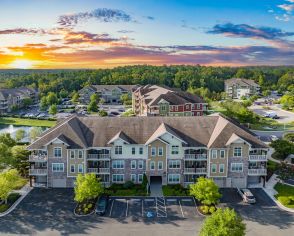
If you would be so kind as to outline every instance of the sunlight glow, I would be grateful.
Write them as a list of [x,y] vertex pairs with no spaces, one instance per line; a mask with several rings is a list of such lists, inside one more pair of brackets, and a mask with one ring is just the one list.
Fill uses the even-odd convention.
[[29,69],[33,68],[34,64],[34,62],[30,60],[20,59],[18,59],[14,61],[10,64],[9,63],[9,67],[17,69]]

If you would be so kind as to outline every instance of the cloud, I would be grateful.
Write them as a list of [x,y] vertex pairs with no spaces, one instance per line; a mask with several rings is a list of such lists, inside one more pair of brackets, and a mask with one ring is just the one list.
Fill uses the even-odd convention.
[[145,16],[143,17],[149,20],[155,20],[155,17],[151,16]]
[[12,28],[14,29],[10,29],[0,30],[0,35],[17,34],[26,34],[30,35],[35,34],[40,34],[40,35],[44,34],[48,34],[49,32],[47,30],[43,29],[36,29],[30,28],[32,29],[22,28]]
[[123,11],[122,10],[112,9],[103,8],[99,8],[89,12],[84,12],[76,13],[72,14],[62,15],[59,17],[58,24],[62,26],[63,27],[73,27],[79,23],[82,22],[86,21],[90,19],[95,19],[100,22],[121,22],[119,21],[125,22],[129,22],[133,21],[132,17]]
[[187,24],[186,20],[182,20],[181,23],[181,27],[183,28],[190,29],[194,31],[197,31],[197,28],[194,27]]
[[279,39],[289,36],[293,36],[294,32],[287,32],[277,28],[268,27],[260,26],[262,27],[253,26],[245,24],[237,24],[227,23],[225,24],[218,24],[214,26],[212,30],[211,30],[206,33],[215,34],[222,34],[233,37],[234,37],[257,38],[270,40]]
[[126,34],[129,33],[133,33],[136,31],[128,30],[120,30],[116,32]]
[[68,32],[64,37],[64,43],[67,44],[80,44],[84,43],[91,44],[102,44],[114,42],[119,41],[119,39],[113,38],[108,34],[95,34],[84,31],[81,31],[77,32]]
[[278,5],[278,7],[288,12],[292,12],[294,9],[294,4],[280,4],[282,5]]

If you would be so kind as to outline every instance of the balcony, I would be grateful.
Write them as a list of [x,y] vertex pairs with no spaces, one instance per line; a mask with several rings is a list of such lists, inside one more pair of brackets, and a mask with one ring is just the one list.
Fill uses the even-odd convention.
[[184,159],[189,160],[207,160],[207,154],[185,154],[184,157]]
[[265,169],[248,169],[248,175],[253,176],[267,175],[267,170]]
[[206,174],[207,172],[207,168],[185,168],[184,170],[184,174]]
[[90,160],[110,160],[110,154],[88,154],[87,159]]
[[109,174],[110,172],[110,168],[88,168],[87,171],[89,173],[104,174]]
[[267,161],[267,155],[249,155],[249,161]]
[[46,176],[47,174],[47,169],[30,169],[29,171],[29,175],[31,175],[38,176],[36,175],[41,176]]
[[47,155],[29,155],[29,162],[46,162],[48,158],[47,159]]

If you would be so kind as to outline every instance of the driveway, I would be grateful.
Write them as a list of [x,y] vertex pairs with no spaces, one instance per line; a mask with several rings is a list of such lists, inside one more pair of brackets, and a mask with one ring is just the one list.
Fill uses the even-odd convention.
[[283,211],[279,209],[276,205],[266,194],[262,189],[251,189],[252,193],[256,197],[257,203],[253,205],[243,203],[241,198],[237,193],[236,189],[221,189],[223,196],[221,200],[221,206],[234,208],[243,218],[247,226],[247,235],[258,236],[268,236],[272,235],[277,236],[288,235],[292,235],[294,231],[294,214]]

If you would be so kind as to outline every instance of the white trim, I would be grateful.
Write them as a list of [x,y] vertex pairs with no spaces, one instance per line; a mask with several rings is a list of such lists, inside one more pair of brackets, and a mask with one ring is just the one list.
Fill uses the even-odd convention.
[[[217,173],[217,164],[213,163],[212,165],[211,163],[211,173],[213,174]],[[213,167],[215,166],[215,171],[213,171]],[[214,177],[214,176],[213,175],[213,177]]]
[[[131,160],[131,170],[133,170],[137,169],[137,161],[135,160]],[[133,163],[135,163],[135,167],[133,169]]]
[[[157,164],[157,170],[163,170],[163,161],[158,161]],[[162,168],[159,168],[159,165],[160,163]]]
[[[219,165],[219,173],[222,173],[222,175],[225,171],[225,164],[221,163]],[[221,166],[223,166],[223,172],[221,172]]]
[[[131,174],[131,180],[133,183],[137,183],[137,175],[135,174]],[[132,177],[135,177],[135,180],[132,179]]]
[[[231,163],[231,167],[230,170],[231,172],[242,173],[244,170],[243,166],[244,168],[243,163],[236,162],[232,162],[234,163]],[[232,170],[232,166],[235,165],[236,165],[239,164],[242,166],[242,170],[241,171],[237,170]]]
[[[168,179],[168,183],[175,184],[181,183],[181,175],[179,174],[168,174],[167,179]],[[171,176],[178,176],[179,177],[179,181],[176,182],[170,181],[169,177]]]
[[[64,172],[64,168],[64,163],[54,163],[50,164],[52,165],[52,172],[56,173],[60,173]],[[55,164],[62,165],[63,167],[62,166],[63,170],[63,171],[54,171],[53,169],[53,165],[57,165]]]
[[[150,163],[149,170],[156,170],[155,166],[155,161],[150,161]],[[155,167],[152,169],[151,168],[152,164],[151,166],[151,163],[154,164],[153,166]]]
[[[124,177],[126,176],[123,174],[112,174],[112,178],[111,179],[113,183],[124,183],[125,179]],[[114,176],[123,176],[123,180],[121,181],[114,181]]]
[[[84,173],[85,172],[84,169],[84,165],[82,164],[78,164],[78,173]],[[82,166],[82,172],[80,172],[80,166]]]
[[[51,157],[56,158],[63,158],[62,153],[62,147],[53,147],[53,156]],[[55,156],[55,151],[56,149],[60,149],[61,153],[61,155],[59,156]]]
[[[237,147],[233,147],[233,157],[236,158],[242,158],[243,150],[241,146],[235,146]],[[241,155],[239,156],[235,156],[235,148],[240,148],[241,150]]]
[[[164,151],[163,147],[158,147],[157,151],[158,153],[157,152],[158,156],[163,156]],[[160,155],[159,149],[160,150],[162,150],[162,154]]]
[[[144,167],[144,161],[142,160],[138,160],[138,169],[143,169]],[[139,165],[140,161],[142,164],[142,168],[140,168],[140,163]]]
[[[221,150],[220,151],[220,158],[223,159],[225,158],[225,150],[223,149]],[[221,154],[223,151],[224,156],[222,158]]]
[[[75,164],[70,164],[70,172],[71,174],[75,173]],[[74,167],[73,169],[73,173],[72,171],[72,167]]]

